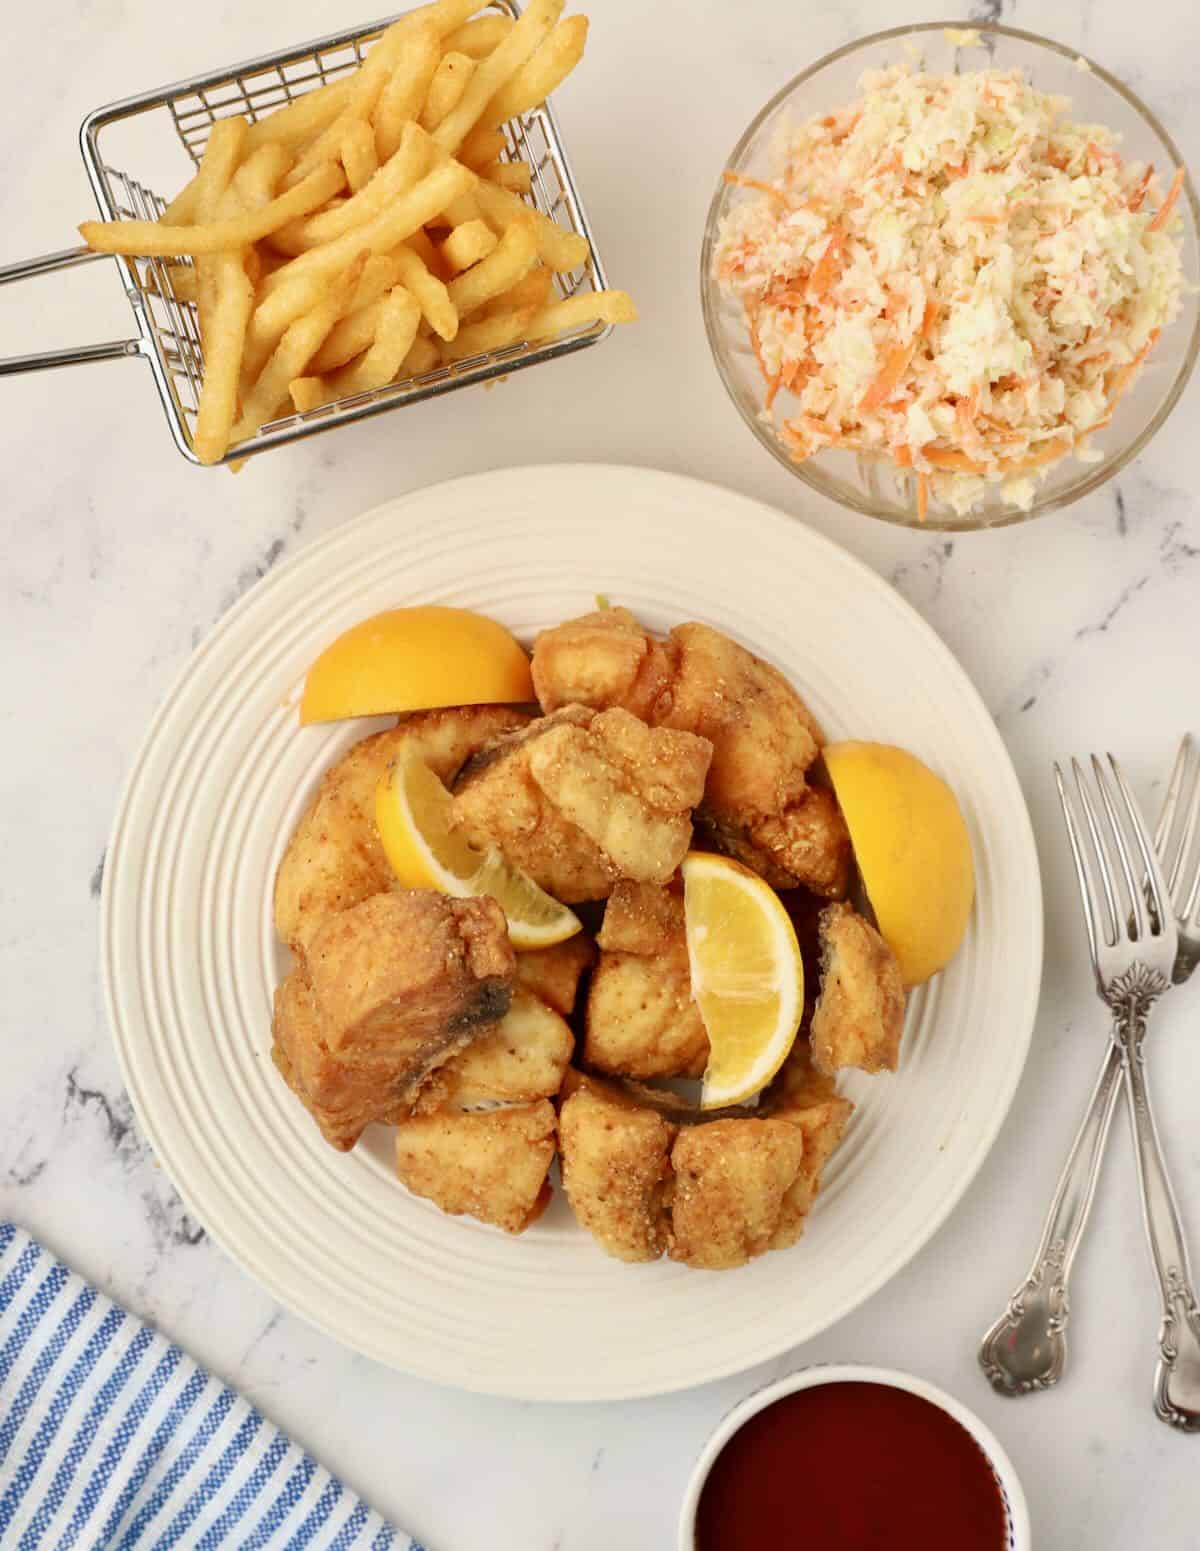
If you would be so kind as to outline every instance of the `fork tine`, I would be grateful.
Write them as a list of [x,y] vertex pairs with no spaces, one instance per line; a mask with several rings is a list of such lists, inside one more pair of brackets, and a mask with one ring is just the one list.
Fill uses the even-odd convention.
[[[1132,832],[1150,891],[1150,904],[1157,919],[1159,936],[1172,935],[1175,929],[1168,896],[1161,868],[1150,841],[1145,822],[1116,759],[1110,752],[1107,758],[1119,791],[1129,828]],[[1145,899],[1141,889],[1134,889],[1139,908],[1137,913],[1139,940],[1143,934],[1143,923],[1145,919]],[[1126,844],[1126,836],[1123,827],[1118,825],[1123,864],[1129,876],[1131,864]],[[1148,921],[1144,930],[1149,931]]]
[[[1185,772],[1192,750],[1192,739],[1190,733],[1184,735],[1177,753],[1154,834],[1154,847],[1160,858],[1164,855],[1165,845],[1174,824]],[[1173,878],[1167,885],[1173,888]]]
[[[1178,855],[1168,886],[1171,890],[1177,918],[1184,923],[1192,918],[1200,898],[1200,849],[1193,860],[1192,853],[1200,817],[1200,758],[1192,768],[1192,795],[1186,818]],[[1188,873],[1193,873],[1190,891],[1187,886]]]
[[1084,908],[1084,916],[1091,958],[1098,985],[1100,982],[1099,954],[1101,934],[1097,917],[1099,897],[1092,873],[1091,864],[1084,845],[1070,795],[1066,789],[1062,771],[1056,761],[1053,767],[1058,794],[1073,858],[1079,891]]
[[[1077,794],[1088,828],[1108,914],[1106,923],[1097,922],[1102,928],[1101,935],[1105,945],[1111,946],[1120,940],[1122,932],[1120,915],[1113,885],[1112,872],[1097,821],[1094,806],[1089,796],[1083,772],[1077,760],[1072,758],[1072,768]],[[1095,890],[1094,876],[1092,882]]]

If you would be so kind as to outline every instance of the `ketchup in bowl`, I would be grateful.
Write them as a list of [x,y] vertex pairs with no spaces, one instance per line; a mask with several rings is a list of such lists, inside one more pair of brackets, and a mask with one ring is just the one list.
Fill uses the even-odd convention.
[[838,1381],[799,1389],[758,1410],[730,1437],[714,1461],[701,1491],[696,1517],[695,1551],[912,1551],[1006,1551],[1010,1543],[1004,1499],[990,1463],[970,1433],[945,1410],[909,1391],[874,1382]]

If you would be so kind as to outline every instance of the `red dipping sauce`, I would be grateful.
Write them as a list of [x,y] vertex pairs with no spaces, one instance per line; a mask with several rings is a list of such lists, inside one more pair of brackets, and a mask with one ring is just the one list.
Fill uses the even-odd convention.
[[877,1383],[841,1381],[815,1385],[782,1397],[749,1418],[726,1443],[710,1469],[697,1505],[696,1551],[946,1551],[1006,1551],[1009,1541],[1003,1497],[989,1462],[969,1432],[938,1406],[910,1392]]

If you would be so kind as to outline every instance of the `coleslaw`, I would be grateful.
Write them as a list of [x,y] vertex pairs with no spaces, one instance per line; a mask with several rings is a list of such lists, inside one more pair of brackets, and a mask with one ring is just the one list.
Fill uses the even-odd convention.
[[744,306],[749,336],[766,384],[764,410],[798,461],[834,446],[888,459],[912,474],[919,515],[933,497],[963,515],[979,504],[988,483],[1001,482],[1005,499],[1028,509],[1039,473],[1070,453],[1087,463],[1102,458],[1088,439],[1102,428],[1179,306],[1184,281],[1176,204],[1185,174],[1179,167],[1164,193],[1151,166],[1123,160],[1112,131],[1069,120],[1069,99],[1038,92],[1016,70],[934,75],[901,65],[863,75],[859,100],[836,113],[815,117],[785,137],[778,178],[769,183],[725,175],[748,190],[722,221],[713,263],[720,288]]

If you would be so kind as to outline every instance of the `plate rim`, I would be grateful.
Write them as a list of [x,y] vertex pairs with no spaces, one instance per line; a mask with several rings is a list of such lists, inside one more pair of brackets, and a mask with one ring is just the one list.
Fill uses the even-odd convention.
[[[591,460],[565,460],[534,464],[503,465],[404,491],[338,523],[257,580],[219,619],[181,665],[158,704],[133,754],[109,831],[98,923],[102,995],[120,1071],[143,1138],[189,1212],[239,1271],[257,1283],[279,1305],[343,1347],[404,1374],[449,1388],[517,1400],[567,1404],[643,1399],[683,1391],[743,1373],[813,1340],[862,1306],[929,1245],[971,1188],[1008,1118],[1026,1065],[1036,1023],[1044,963],[1044,887],[1029,807],[1007,747],[975,682],[933,626],[897,589],[865,561],[795,515],[724,484],[651,466]],[[585,476],[588,472],[687,486],[736,505],[767,527],[787,531],[855,574],[858,581],[897,608],[981,712],[996,755],[995,774],[1008,788],[1014,816],[1020,815],[1020,835],[1011,837],[1024,853],[1035,891],[1027,918],[1027,982],[1014,1037],[1022,1046],[988,1124],[979,1130],[955,1182],[920,1230],[872,1275],[860,1281],[839,1312],[799,1337],[772,1342],[771,1348],[742,1361],[734,1357],[707,1366],[702,1374],[603,1388],[592,1383],[576,1384],[568,1371],[552,1389],[541,1380],[521,1386],[463,1375],[453,1378],[404,1363],[365,1330],[352,1336],[300,1302],[285,1279],[214,1229],[172,1167],[169,1135],[155,1120],[134,1065],[129,1031],[118,1016],[114,943],[114,901],[131,806],[143,770],[177,701],[220,643],[261,599],[316,556],[345,542],[353,532],[413,503],[499,478]]]

